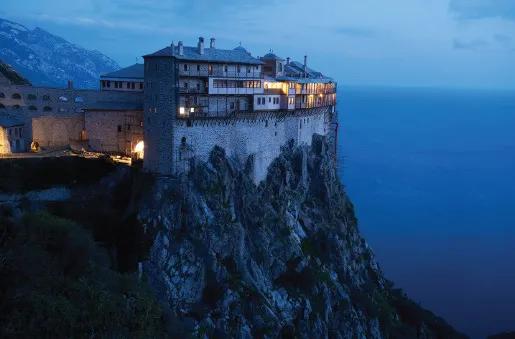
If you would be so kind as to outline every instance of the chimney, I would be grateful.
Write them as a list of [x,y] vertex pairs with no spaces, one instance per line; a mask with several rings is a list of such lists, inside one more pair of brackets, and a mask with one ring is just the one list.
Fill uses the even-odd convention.
[[73,82],[70,80],[69,79],[67,85],[68,89],[73,89]]
[[203,55],[204,53],[204,39],[203,37],[199,37],[198,48],[198,50],[199,54]]
[[307,76],[307,55],[305,55],[304,58],[304,63],[303,70],[305,74],[306,78]]
[[170,46],[171,48],[171,55],[173,56],[175,53],[175,46],[173,40]]
[[210,41],[210,48],[213,49],[215,48],[215,38],[211,38]]
[[287,57],[286,60],[286,65],[289,65],[290,63],[290,57]]
[[182,56],[183,54],[183,43],[184,42],[180,41],[178,43],[178,50],[179,56]]

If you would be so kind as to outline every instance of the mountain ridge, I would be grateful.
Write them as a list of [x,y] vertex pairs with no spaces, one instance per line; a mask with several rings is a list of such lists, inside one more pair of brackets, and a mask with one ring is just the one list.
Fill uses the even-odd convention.
[[76,87],[85,89],[98,88],[98,80],[100,75],[121,68],[115,61],[96,50],[89,50],[51,33],[39,26],[32,30],[19,23],[0,18],[0,58],[27,78],[36,86],[64,87],[70,79]]

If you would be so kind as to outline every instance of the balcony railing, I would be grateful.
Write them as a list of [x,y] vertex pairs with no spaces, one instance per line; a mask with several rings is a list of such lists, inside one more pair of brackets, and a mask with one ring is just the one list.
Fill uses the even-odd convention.
[[216,69],[210,70],[200,69],[202,70],[190,69],[186,70],[182,69],[179,69],[179,76],[204,77],[209,77],[232,78],[244,78],[263,79],[265,75],[260,72],[250,71],[252,72],[244,71],[239,72],[235,71],[231,71],[225,72],[226,71]]

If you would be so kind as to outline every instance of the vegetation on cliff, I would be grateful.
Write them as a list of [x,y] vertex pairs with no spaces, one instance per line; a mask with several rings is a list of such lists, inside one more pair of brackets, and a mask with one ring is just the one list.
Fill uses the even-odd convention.
[[19,73],[15,70],[12,67],[1,60],[0,61],[0,78],[5,78],[10,84],[17,85],[31,85],[31,83]]
[[4,207],[0,223],[0,292],[1,296],[0,311],[0,337],[50,337],[54,338],[71,337],[121,337],[155,338],[164,336],[164,328],[161,308],[146,285],[139,282],[133,277],[121,274],[109,269],[105,253],[96,245],[90,232],[70,221],[52,216],[43,212],[26,214],[16,225],[13,221],[12,212]]

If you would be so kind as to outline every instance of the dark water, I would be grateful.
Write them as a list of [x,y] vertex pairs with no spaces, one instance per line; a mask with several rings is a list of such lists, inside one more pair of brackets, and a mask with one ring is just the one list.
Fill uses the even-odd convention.
[[461,90],[340,88],[338,109],[340,113],[339,152],[345,156],[342,176],[348,192],[355,205],[362,233],[375,250],[384,273],[424,306],[443,317],[454,326],[474,338],[484,338],[489,334],[507,330],[515,331],[515,92],[501,91]]

